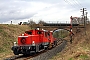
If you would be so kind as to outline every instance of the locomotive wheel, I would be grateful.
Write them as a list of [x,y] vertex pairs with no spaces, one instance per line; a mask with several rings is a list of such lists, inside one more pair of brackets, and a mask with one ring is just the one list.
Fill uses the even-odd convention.
[[30,55],[31,54],[30,50],[28,50],[22,54],[25,56]]
[[15,56],[16,55],[18,55],[18,52],[16,48],[14,51]]
[[45,50],[48,50],[48,47],[44,47]]

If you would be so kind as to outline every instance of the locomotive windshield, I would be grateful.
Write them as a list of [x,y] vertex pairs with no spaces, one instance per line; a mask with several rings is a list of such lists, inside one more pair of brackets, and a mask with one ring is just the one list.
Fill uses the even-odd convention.
[[32,35],[32,32],[31,31],[27,31],[24,33],[31,35]]

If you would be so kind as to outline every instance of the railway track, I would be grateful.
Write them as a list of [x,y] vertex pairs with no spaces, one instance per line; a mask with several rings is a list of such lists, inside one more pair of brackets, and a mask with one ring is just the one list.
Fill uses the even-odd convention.
[[45,50],[35,54],[33,53],[30,55],[25,56],[23,55],[19,55],[15,56],[17,55],[4,59],[5,60],[47,60],[51,58],[51,57],[56,55],[58,53],[63,50],[67,43],[67,41],[63,39],[59,38],[61,39],[58,39],[57,43],[58,42],[56,47],[53,48],[49,50]]

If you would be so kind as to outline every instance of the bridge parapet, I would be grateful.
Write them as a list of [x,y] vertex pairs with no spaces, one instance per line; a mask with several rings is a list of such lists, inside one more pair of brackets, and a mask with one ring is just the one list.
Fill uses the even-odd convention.
[[[47,24],[34,24],[30,25],[30,27],[37,28],[44,28],[42,29],[51,28],[60,28],[58,29],[70,28],[70,26],[71,24],[64,24],[66,23],[61,24],[51,23],[53,24],[49,23],[45,23]],[[82,25],[76,24],[72,24],[72,29],[73,28],[84,28],[84,26]]]

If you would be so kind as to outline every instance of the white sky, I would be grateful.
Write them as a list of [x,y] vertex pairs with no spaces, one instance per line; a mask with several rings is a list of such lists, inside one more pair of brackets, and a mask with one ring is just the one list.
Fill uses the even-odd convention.
[[4,23],[9,24],[11,21],[15,24],[19,24],[17,23],[22,22],[26,21],[26,22],[31,19],[33,19],[33,21],[38,22],[39,20],[43,20],[43,21],[47,22],[51,21],[49,22],[58,22],[56,21],[63,22],[67,22],[65,21],[69,22],[70,20],[70,16],[76,17],[80,17],[82,13],[81,11],[80,13],[80,9],[85,8],[87,9],[88,15],[90,18],[90,10],[89,5],[90,7],[90,1],[88,0],[0,0],[0,23]]

